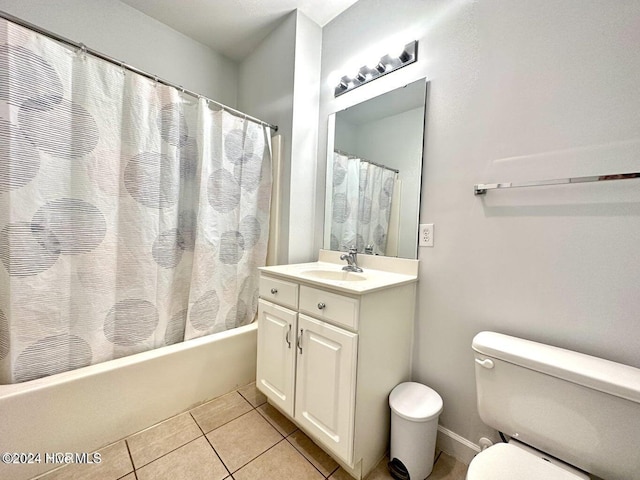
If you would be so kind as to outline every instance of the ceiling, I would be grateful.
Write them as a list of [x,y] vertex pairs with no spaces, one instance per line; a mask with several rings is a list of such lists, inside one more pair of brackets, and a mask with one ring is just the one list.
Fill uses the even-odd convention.
[[241,61],[257,47],[283,20],[291,12],[297,9],[322,27],[358,0],[191,0],[187,2],[179,0],[120,0],[130,6],[211,48],[220,53],[236,61]]

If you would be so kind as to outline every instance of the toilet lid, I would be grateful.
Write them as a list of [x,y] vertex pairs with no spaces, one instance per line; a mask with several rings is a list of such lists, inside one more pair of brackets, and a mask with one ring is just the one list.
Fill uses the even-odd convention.
[[582,478],[541,458],[531,454],[516,446],[506,443],[500,443],[490,447],[474,457],[468,468],[467,480],[576,480]]

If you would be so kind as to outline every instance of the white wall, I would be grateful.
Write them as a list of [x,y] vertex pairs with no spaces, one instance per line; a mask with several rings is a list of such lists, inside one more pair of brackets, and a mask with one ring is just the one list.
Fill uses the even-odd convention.
[[[473,196],[474,183],[523,180],[640,171],[640,92],[637,83],[640,73],[640,3],[636,0],[604,1],[558,0],[401,0],[361,0],[324,28],[320,117],[319,160],[325,161],[327,115],[357,102],[427,75],[429,83],[421,221],[435,223],[435,248],[420,248],[420,279],[413,378],[434,387],[445,399],[441,425],[472,441],[493,432],[481,422],[476,412],[471,338],[479,331],[489,329],[573,349],[640,367],[640,321],[638,242],[640,235],[640,180],[488,192],[485,198]],[[328,79],[332,72],[344,73],[350,58],[354,70],[372,46],[379,56],[387,52],[394,35],[402,41],[419,40],[419,62],[334,99]],[[319,174],[319,197],[325,182]]]
[[293,128],[293,104],[295,57],[295,45],[297,14],[293,11],[239,66],[238,109],[279,127],[277,134],[283,137],[281,184],[281,212],[278,238],[280,242],[277,247],[276,264],[287,263],[289,222],[291,170],[291,140]]
[[282,207],[277,263],[293,263],[305,261],[317,253],[314,236],[315,212],[312,207],[316,194],[316,182],[317,123],[319,96],[321,28],[299,11],[294,11],[261,44],[258,48],[241,63],[239,71],[238,109],[278,126],[278,134],[283,135]]
[[336,114],[335,124],[334,149],[340,150],[347,153],[356,154],[357,142],[357,126],[343,119],[338,115]]
[[291,199],[290,216],[291,228],[289,234],[289,250],[288,263],[306,262],[318,252],[315,248],[315,211],[312,206],[316,196],[316,190],[318,131],[317,119],[319,114],[320,65],[322,42],[322,28],[298,11],[297,16],[297,27],[295,45],[295,68],[291,174]]
[[0,9],[10,14],[76,42],[84,43],[88,47],[101,52],[135,67],[232,107],[236,106],[238,72],[237,64],[206,46],[178,32],[148,16],[116,0],[0,0]]

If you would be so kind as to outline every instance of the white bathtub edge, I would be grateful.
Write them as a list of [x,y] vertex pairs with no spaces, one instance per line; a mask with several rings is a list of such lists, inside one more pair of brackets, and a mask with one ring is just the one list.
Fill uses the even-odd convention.
[[[193,407],[198,404],[229,392],[255,380],[257,323],[143,353],[21,384],[0,386],[0,412],[2,427],[0,438],[0,452],[41,452],[43,459],[46,452],[91,452]],[[52,464],[8,465],[0,463],[0,478],[10,480],[25,480],[57,466]]]

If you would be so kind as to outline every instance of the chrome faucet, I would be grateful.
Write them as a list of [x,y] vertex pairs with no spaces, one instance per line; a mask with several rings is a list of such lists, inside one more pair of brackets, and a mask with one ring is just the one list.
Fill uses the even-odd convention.
[[357,247],[353,246],[349,248],[349,252],[340,256],[340,260],[346,260],[348,264],[342,267],[342,270],[354,272],[363,272],[363,269],[357,265]]

